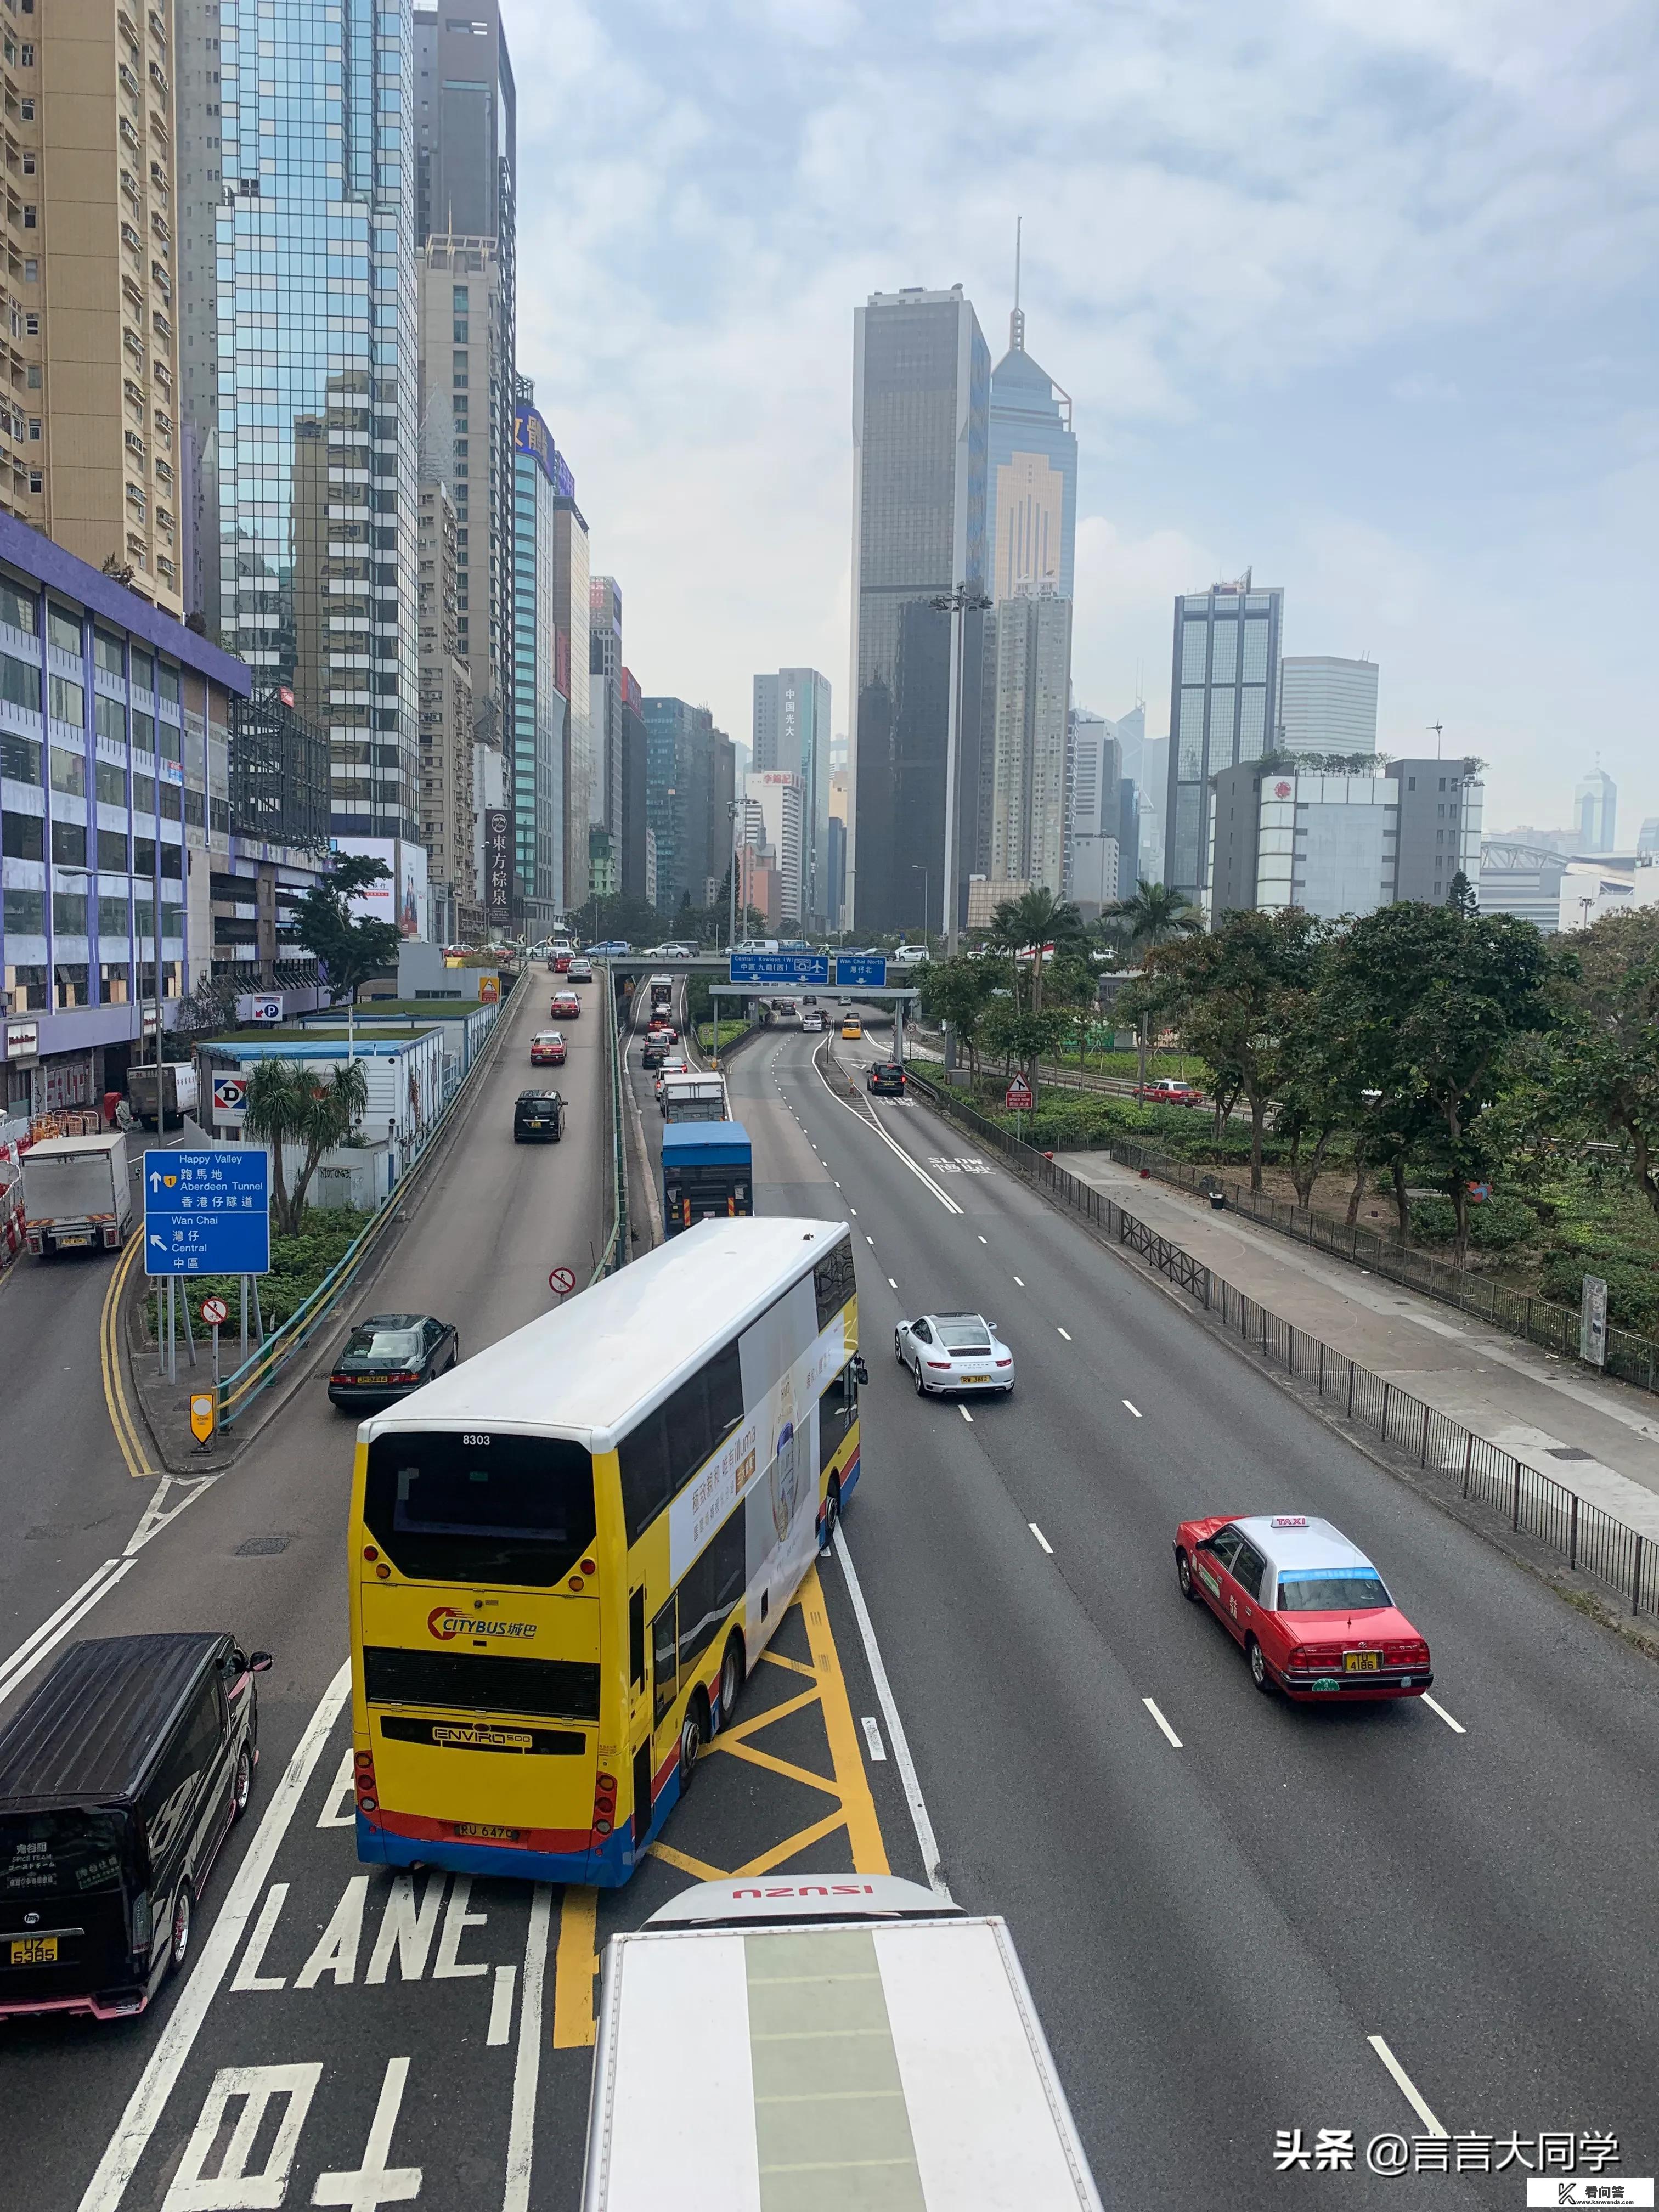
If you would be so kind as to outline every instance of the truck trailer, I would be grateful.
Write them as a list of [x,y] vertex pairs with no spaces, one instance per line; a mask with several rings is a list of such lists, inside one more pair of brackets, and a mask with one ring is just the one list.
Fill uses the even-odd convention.
[[98,1135],[53,1138],[36,1143],[21,1155],[26,1240],[30,1252],[38,1256],[66,1249],[120,1248],[132,1220],[134,1204],[125,1132],[118,1131]]

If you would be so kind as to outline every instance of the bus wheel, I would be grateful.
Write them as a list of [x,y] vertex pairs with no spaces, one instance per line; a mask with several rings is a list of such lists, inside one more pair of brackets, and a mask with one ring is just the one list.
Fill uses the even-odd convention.
[[679,1752],[679,1780],[681,1794],[688,1790],[708,1734],[708,1714],[702,1691],[697,1691],[689,1702],[681,1732]]
[[744,1679],[744,1651],[741,1638],[734,1632],[728,1640],[723,1657],[719,1684],[720,1724],[722,1731],[732,1723],[737,1701]]

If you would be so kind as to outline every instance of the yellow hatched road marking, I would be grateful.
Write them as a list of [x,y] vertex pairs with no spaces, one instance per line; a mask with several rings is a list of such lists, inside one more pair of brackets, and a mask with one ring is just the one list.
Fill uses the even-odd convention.
[[131,1477],[155,1480],[155,1472],[148,1462],[127,1401],[122,1377],[118,1329],[119,1305],[126,1279],[141,1250],[142,1231],[131,1241],[112,1275],[101,1310],[100,1326],[100,1355],[104,1395],[117,1443]]
[[820,1694],[814,1678],[814,1687],[741,1722],[722,1729],[710,1748],[729,1750],[736,1744],[744,1742],[750,1735],[817,1701]]
[[813,1667],[769,1650],[762,1654],[763,1662],[817,1680]]
[[552,2043],[555,2049],[578,2048],[594,2044],[596,2034],[592,1981],[598,1971],[595,1937],[598,1892],[592,1887],[572,1885],[566,1887],[562,1897],[556,1964]]
[[854,1872],[886,1875],[890,1871],[844,1680],[828,1618],[816,1565],[802,1583],[801,1602],[815,1668],[818,1674],[825,1725],[836,1784],[841,1792]]
[[[730,1755],[838,1799],[841,1795],[835,1782],[748,1744],[738,1742],[723,1747]],[[718,1750],[722,1747],[717,1740],[711,1749]]]
[[650,1853],[677,1869],[692,1875],[699,1881],[715,1881],[726,1878],[723,1870],[658,1839],[649,1846]]
[[[778,1844],[734,1870],[734,1877],[753,1877],[769,1873],[782,1863],[844,1825],[844,1811],[838,1806],[817,1822],[793,1834]],[[858,1869],[860,1873],[872,1869]]]

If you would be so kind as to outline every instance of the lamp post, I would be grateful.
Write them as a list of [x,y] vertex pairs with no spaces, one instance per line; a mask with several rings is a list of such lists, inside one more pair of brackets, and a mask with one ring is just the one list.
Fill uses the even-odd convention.
[[958,874],[957,821],[958,805],[958,763],[965,615],[969,611],[988,611],[993,603],[976,585],[959,583],[950,592],[931,599],[932,608],[951,615],[951,657],[947,740],[945,837],[944,924],[947,959],[955,957],[957,949],[957,882]]

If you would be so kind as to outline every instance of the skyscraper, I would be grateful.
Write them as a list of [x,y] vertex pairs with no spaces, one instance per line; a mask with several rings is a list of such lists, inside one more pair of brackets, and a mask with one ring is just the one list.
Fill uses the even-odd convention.
[[993,691],[993,773],[989,880],[1022,890],[1040,885],[1060,896],[1064,876],[1065,800],[1072,605],[1053,586],[1022,582],[994,608],[995,673]]
[[440,942],[472,938],[484,922],[474,862],[474,781],[472,697],[467,664],[459,653],[457,625],[457,526],[453,501],[441,478],[423,477],[420,491],[419,719],[422,829],[427,853],[434,933]]
[[804,788],[801,777],[787,769],[777,769],[750,772],[744,780],[739,828],[739,842],[751,849],[771,855],[769,865],[775,872],[777,894],[776,921],[798,928],[803,919],[805,857]]
[[[848,850],[848,899],[861,930],[895,931],[915,918],[915,874],[930,872],[936,913],[960,914],[978,858],[982,617],[963,616],[957,757],[948,757],[952,687],[952,618],[930,604],[960,583],[982,592],[986,574],[985,509],[990,376],[988,352],[972,307],[959,286],[872,295],[855,313],[854,394],[854,532],[851,656],[853,817]],[[950,887],[939,882],[946,863],[946,811],[952,802],[957,825]]]
[[647,734],[643,714],[643,694],[632,672],[624,666],[620,672],[621,805],[618,830],[612,834],[620,893],[627,898],[654,904],[654,865],[647,871]]
[[[222,182],[205,161],[192,168],[181,220],[198,228],[204,196],[216,209],[217,625],[222,641],[254,668],[256,685],[285,684],[331,737],[333,831],[353,839],[418,841],[417,645],[418,406],[413,176],[403,117],[375,88],[409,82],[410,19],[407,12],[349,10],[338,0],[270,0],[222,26],[220,52]],[[198,378],[196,404],[205,412],[214,388]]]
[[1269,748],[1278,723],[1277,693],[1283,590],[1255,587],[1249,570],[1242,580],[1176,599],[1164,881],[1197,904],[1207,883],[1207,805],[1211,777],[1223,769],[1258,758]]
[[507,795],[514,814],[515,896],[526,931],[544,935],[566,911],[564,763],[568,699],[568,639],[558,630],[556,581],[557,510],[561,483],[569,481],[527,380],[520,380],[516,425],[514,589],[514,665],[510,716],[510,769]]
[[734,845],[730,807],[734,801],[735,750],[728,736],[714,727],[710,710],[671,696],[647,696],[641,702],[647,735],[647,822],[654,840],[656,907],[670,917],[684,906],[706,907],[724,879]]
[[589,811],[590,824],[604,828],[614,837],[620,834],[622,809],[623,773],[621,732],[623,657],[622,595],[614,578],[596,575],[590,580],[589,612],[590,714],[592,726],[592,774]]
[[1575,793],[1574,814],[1579,850],[1589,853],[1611,853],[1615,849],[1618,788],[1610,776],[1598,766],[1581,778]]
[[1279,746],[1290,752],[1318,752],[1358,756],[1375,754],[1376,744],[1378,680],[1377,665],[1369,660],[1305,655],[1284,657],[1281,661],[1279,715]]
[[831,690],[828,679],[811,669],[793,668],[755,677],[750,773],[787,772],[800,780],[802,805],[800,902],[798,917],[823,928],[831,926],[829,849],[830,714]]
[[589,895],[589,840],[592,777],[592,682],[590,668],[590,566],[587,525],[574,495],[574,483],[567,483],[555,498],[553,586],[562,687],[567,701],[564,751],[564,896],[568,913],[584,904]]
[[1025,317],[1019,305],[1017,272],[1015,305],[1010,318],[1009,349],[994,370],[991,381],[987,485],[988,589],[994,600],[1012,598],[1021,583],[1048,583],[1066,599],[1073,598],[1078,461],[1071,399],[1025,350]]
[[108,561],[131,571],[133,589],[171,615],[183,613],[177,373],[173,41],[161,14],[123,9],[113,0],[82,0],[13,18],[5,49],[5,125],[9,248],[6,279],[7,398],[0,408],[0,507],[98,568]]
[[1078,708],[1070,715],[1070,757],[1066,793],[1066,841],[1064,896],[1081,907],[1088,919],[1126,891],[1131,882],[1136,858],[1133,847],[1126,853],[1123,844],[1121,799],[1124,752],[1116,725],[1089,709]]

